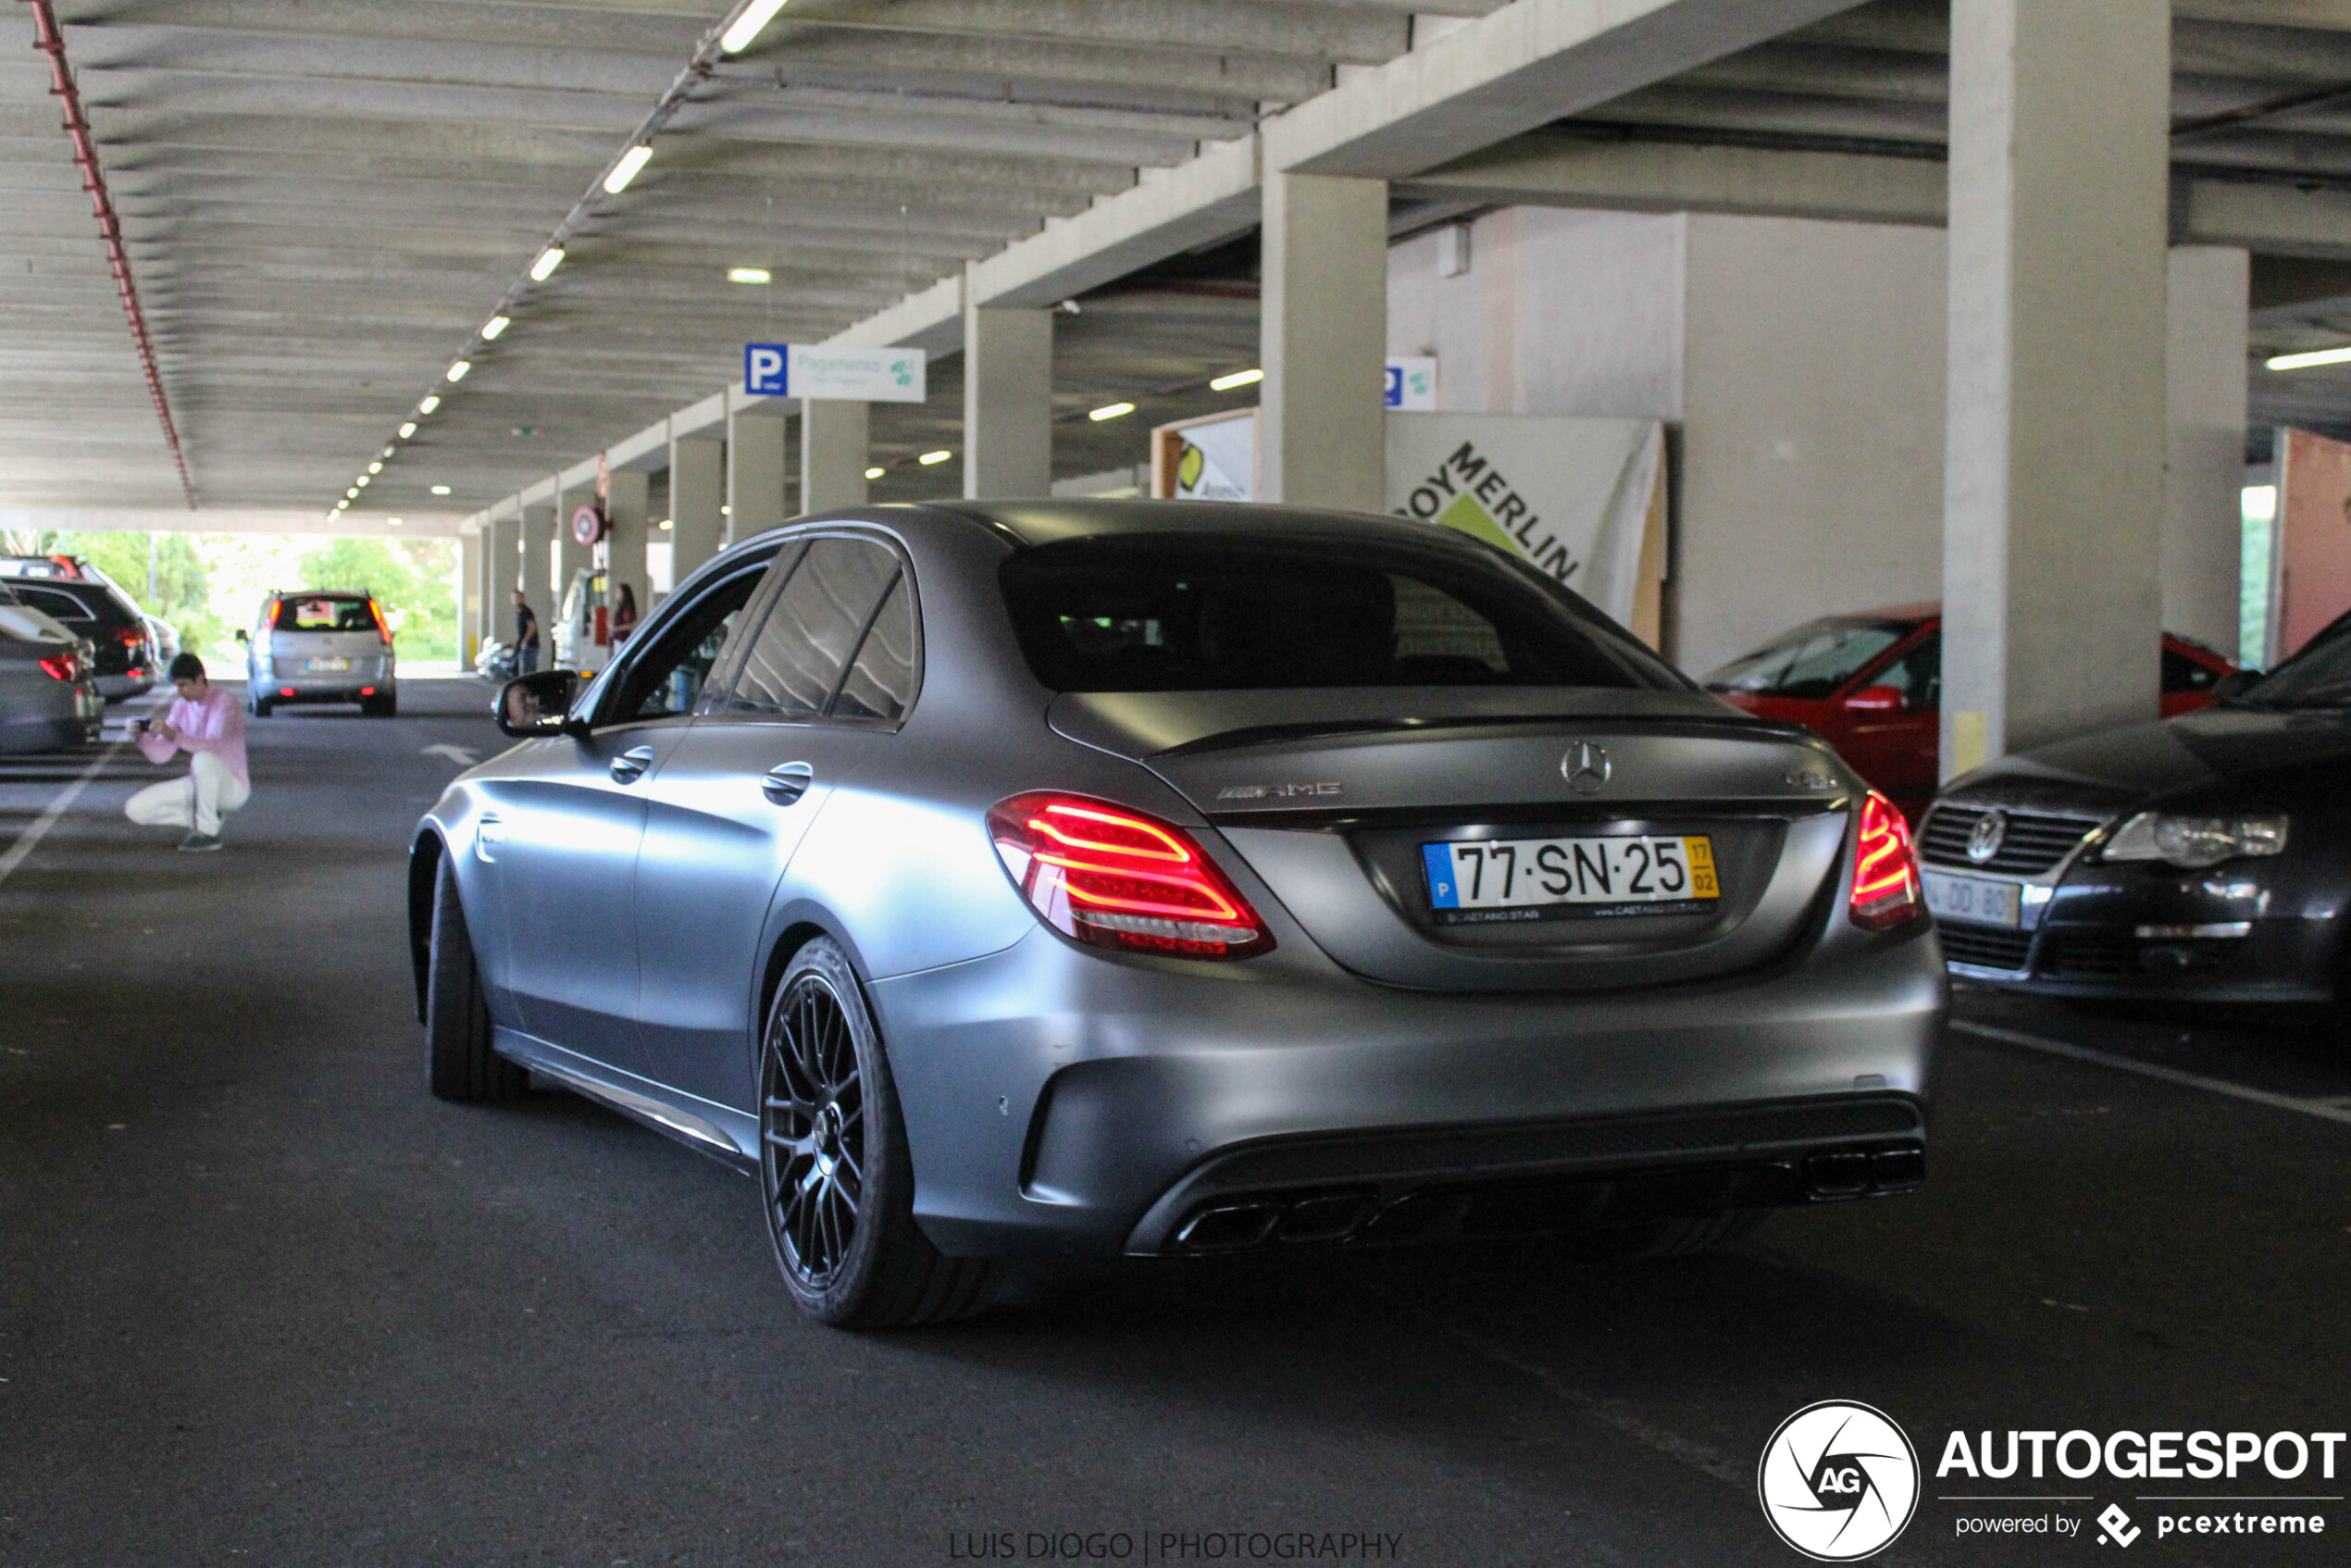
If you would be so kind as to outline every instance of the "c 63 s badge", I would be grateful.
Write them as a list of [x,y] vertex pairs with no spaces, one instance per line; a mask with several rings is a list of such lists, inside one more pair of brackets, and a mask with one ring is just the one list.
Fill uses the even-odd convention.
[[1899,1537],[1914,1514],[1919,1496],[1920,1467],[1914,1448],[1898,1425],[1883,1412],[1862,1403],[1831,1400],[1810,1405],[1785,1420],[1767,1443],[1758,1471],[1759,1493],[1765,1516],[1782,1540],[1805,1557],[1822,1562],[1851,1562],[1875,1555]]
[[1262,800],[1287,800],[1315,797],[1337,797],[1343,793],[1343,787],[1337,782],[1313,782],[1310,783],[1253,784],[1230,785],[1220,790],[1216,798],[1220,801]]

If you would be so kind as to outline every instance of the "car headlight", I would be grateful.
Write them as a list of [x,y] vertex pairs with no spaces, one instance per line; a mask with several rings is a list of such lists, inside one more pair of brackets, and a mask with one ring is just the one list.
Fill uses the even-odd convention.
[[2283,813],[2226,816],[2192,816],[2144,811],[2126,821],[2107,844],[2102,857],[2108,861],[2161,861],[2183,868],[2205,868],[2233,858],[2280,855],[2287,844],[2289,818]]

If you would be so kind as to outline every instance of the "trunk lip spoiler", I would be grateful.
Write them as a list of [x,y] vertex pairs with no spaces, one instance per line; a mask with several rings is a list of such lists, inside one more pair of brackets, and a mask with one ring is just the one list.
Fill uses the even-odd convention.
[[1357,718],[1300,721],[1238,728],[1147,753],[1141,760],[1151,762],[1315,740],[1379,737],[1420,739],[1439,734],[1469,740],[1477,731],[1511,732],[1546,727],[1598,733],[1636,732],[1662,736],[1744,738],[1823,745],[1813,732],[1793,722],[1727,716],[1720,718],[1679,715],[1647,717],[1626,715],[1579,716],[1569,713],[1519,716],[1471,715],[1437,717]]

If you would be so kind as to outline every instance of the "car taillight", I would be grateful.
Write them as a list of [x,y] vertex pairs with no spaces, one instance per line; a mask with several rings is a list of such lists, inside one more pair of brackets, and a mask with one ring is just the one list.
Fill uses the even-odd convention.
[[38,660],[41,669],[53,678],[67,681],[76,679],[79,672],[79,655],[68,653],[47,656]]
[[1212,960],[1245,958],[1272,950],[1275,940],[1244,898],[1184,830],[1126,809],[1082,797],[1039,792],[1014,796],[991,808],[987,820],[996,850],[1018,888],[1043,921],[1074,940],[1115,950]]
[[122,625],[115,629],[116,639],[126,647],[133,649],[143,648],[146,639],[143,628]]
[[1849,915],[1855,924],[1870,930],[1892,930],[1926,914],[1917,863],[1909,829],[1900,812],[1883,794],[1872,790],[1861,804]]
[[367,604],[382,641],[387,646],[392,642],[392,634],[379,605],[371,599]]

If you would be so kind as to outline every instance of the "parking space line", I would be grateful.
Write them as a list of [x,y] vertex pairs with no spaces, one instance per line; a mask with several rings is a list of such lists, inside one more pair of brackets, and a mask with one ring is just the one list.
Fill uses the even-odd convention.
[[[59,795],[0,857],[0,884],[4,884],[79,797],[89,783],[131,742],[127,733],[124,738],[108,745]],[[150,712],[161,707],[162,703],[150,704]]]
[[2038,1035],[1964,1021],[1953,1021],[1948,1027],[1952,1030],[2146,1076],[2185,1087],[2351,1126],[2351,1109],[2329,1100],[2298,1098],[2169,1067]]

